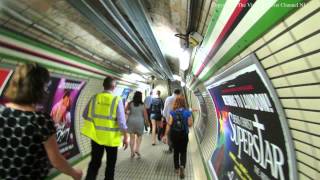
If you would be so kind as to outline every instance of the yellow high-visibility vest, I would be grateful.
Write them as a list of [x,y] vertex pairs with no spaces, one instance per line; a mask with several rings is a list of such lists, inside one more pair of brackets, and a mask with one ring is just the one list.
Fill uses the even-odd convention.
[[93,97],[90,101],[88,110],[88,114],[84,118],[84,125],[82,129],[81,128],[81,133],[90,138],[97,143],[101,145],[109,146],[114,147],[121,146],[121,133],[118,124],[116,114],[118,105],[120,98],[109,93],[99,93]]

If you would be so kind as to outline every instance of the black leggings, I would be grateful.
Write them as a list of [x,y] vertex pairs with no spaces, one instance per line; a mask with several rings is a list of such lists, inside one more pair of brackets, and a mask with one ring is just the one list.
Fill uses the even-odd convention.
[[171,132],[171,138],[172,144],[174,151],[174,165],[175,169],[177,169],[181,166],[185,167],[186,163],[187,156],[186,158],[187,151],[188,139],[188,135],[180,135],[173,132]]

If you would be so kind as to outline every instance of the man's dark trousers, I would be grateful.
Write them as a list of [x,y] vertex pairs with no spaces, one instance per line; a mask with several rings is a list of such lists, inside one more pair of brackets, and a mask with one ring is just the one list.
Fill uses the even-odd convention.
[[100,145],[95,142],[92,139],[91,141],[91,145],[92,149],[91,154],[91,161],[90,161],[87,173],[86,180],[95,180],[97,176],[98,172],[99,169],[101,165],[101,161],[105,150],[107,154],[107,158],[105,174],[105,180],[114,180],[114,176],[115,166],[117,158],[117,155],[118,147],[112,147]]

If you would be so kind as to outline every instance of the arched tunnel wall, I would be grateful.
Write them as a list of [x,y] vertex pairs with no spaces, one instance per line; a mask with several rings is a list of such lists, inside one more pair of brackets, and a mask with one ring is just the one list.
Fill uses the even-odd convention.
[[[50,72],[51,76],[64,78],[72,80],[81,81],[85,82],[84,88],[80,92],[76,102],[74,114],[74,127],[77,143],[80,153],[70,160],[74,163],[86,156],[91,151],[91,147],[89,139],[79,133],[83,123],[82,113],[89,99],[95,94],[103,90],[103,79],[105,75],[117,75],[112,73],[107,69],[100,69],[85,63],[81,58],[72,54],[58,50],[48,45],[31,38],[27,37],[20,33],[16,32],[11,32],[6,29],[0,28],[1,45],[0,48],[0,68],[10,69],[14,70],[14,69],[18,63],[32,62],[36,62],[47,68]],[[84,70],[80,67],[86,68]]]
[[[216,73],[215,76],[221,73],[250,54],[255,54],[263,67],[275,90],[282,106],[292,139],[296,162],[298,179],[320,179],[320,116],[320,90],[319,92],[320,73],[319,69],[320,65],[319,40],[320,42],[320,25],[318,21],[320,17],[320,1],[310,1],[305,5],[274,27],[262,37],[252,44]],[[198,99],[195,95],[199,89],[205,101],[208,114],[208,120],[202,142],[199,142],[199,148],[201,152],[204,163],[209,173],[208,162],[215,148],[217,128],[217,122],[214,107],[211,98],[203,82],[192,91],[189,90],[187,96],[193,107],[201,109],[199,105]],[[195,112],[195,129],[196,131],[198,121],[202,121]]]

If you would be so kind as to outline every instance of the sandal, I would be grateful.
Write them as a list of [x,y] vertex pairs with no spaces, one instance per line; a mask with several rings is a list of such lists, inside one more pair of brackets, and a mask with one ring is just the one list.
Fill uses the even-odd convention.
[[135,154],[136,153],[131,153],[131,158],[134,158]]

